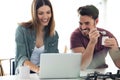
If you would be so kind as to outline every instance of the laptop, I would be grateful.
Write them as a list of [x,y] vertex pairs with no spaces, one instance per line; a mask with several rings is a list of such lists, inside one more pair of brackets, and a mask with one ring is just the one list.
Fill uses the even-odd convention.
[[64,79],[69,78],[79,78],[80,76],[80,71],[81,57],[82,59],[81,53],[43,53],[45,54],[41,54],[40,63],[40,68],[39,77],[42,78],[50,78],[55,79],[53,78],[57,79],[62,78]]

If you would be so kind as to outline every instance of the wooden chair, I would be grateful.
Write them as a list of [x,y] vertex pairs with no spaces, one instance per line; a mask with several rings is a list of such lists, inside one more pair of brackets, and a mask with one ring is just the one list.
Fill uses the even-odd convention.
[[5,73],[3,69],[2,62],[3,61],[8,60],[10,64],[10,75],[15,75],[15,63],[14,58],[9,58],[11,59],[0,59],[0,76],[5,76]]
[[4,76],[4,73],[1,61],[3,60],[0,60],[0,76]]

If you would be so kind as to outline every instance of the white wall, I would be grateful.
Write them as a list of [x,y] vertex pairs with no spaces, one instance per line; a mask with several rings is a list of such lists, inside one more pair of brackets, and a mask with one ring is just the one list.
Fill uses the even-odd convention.
[[[0,11],[1,9],[0,14],[0,59],[6,59],[13,58],[15,55],[15,30],[17,26],[17,23],[22,21],[26,21],[26,20],[30,19],[31,11],[30,12],[31,2],[33,0],[6,0],[8,1],[4,0],[1,0],[0,3]],[[3,68],[5,72],[5,74],[9,74],[10,69],[9,66],[9,61],[7,60],[3,61],[2,62]]]
[[21,21],[26,21],[29,17],[30,19],[30,9],[31,1],[33,0],[6,0],[8,1],[3,0],[1,1],[0,2],[0,26],[1,26],[0,29],[1,27],[0,32],[0,38],[1,36],[0,41],[0,58],[5,58],[14,57],[15,53],[15,38],[14,40],[15,34],[15,30],[17,26],[17,23]]
[[106,15],[107,19],[106,17],[107,21],[107,29],[109,30],[114,34],[118,41],[118,42],[120,46],[120,32],[119,27],[120,29],[120,23],[119,25],[120,21],[119,18],[120,20],[120,10],[119,9],[120,5],[118,0],[113,1],[115,0],[107,0],[107,17]]

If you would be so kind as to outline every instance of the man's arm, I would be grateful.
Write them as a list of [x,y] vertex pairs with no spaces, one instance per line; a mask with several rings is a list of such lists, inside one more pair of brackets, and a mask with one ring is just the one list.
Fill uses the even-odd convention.
[[106,47],[110,47],[110,49],[109,53],[113,61],[116,66],[116,67],[120,68],[120,52],[117,42],[115,38],[110,38],[105,41],[105,45]]
[[82,58],[81,65],[81,69],[86,69],[88,67],[92,60],[93,56],[94,49],[95,45],[89,42],[89,43],[86,49],[84,47],[80,47],[74,48],[71,50],[76,53],[82,53]]
[[82,60],[81,65],[81,69],[84,69],[88,67],[91,62],[93,58],[94,50],[96,44],[98,40],[98,38],[100,35],[96,28],[94,28],[90,30],[89,34],[89,38],[90,40],[86,48],[86,49],[83,47],[77,47],[72,49],[73,52],[77,53],[81,52],[79,53],[82,53]]
[[116,67],[120,68],[120,50],[119,49],[117,50],[112,50],[112,48],[109,52],[110,55],[113,61],[116,66]]

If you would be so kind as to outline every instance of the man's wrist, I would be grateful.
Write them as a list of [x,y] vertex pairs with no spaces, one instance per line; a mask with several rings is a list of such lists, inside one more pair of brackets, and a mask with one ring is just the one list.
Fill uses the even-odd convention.
[[111,49],[109,53],[112,59],[115,60],[120,59],[120,47],[119,47],[115,49]]
[[120,51],[120,47],[114,47],[110,49],[112,50],[110,51]]

